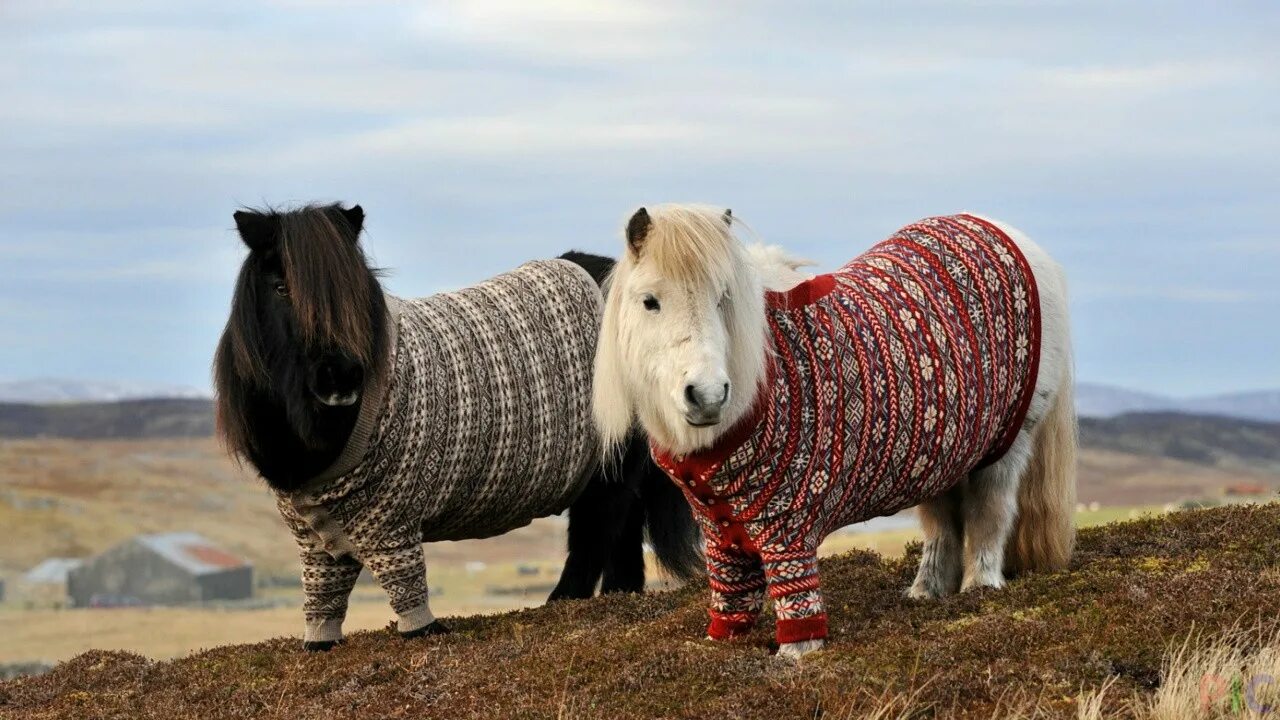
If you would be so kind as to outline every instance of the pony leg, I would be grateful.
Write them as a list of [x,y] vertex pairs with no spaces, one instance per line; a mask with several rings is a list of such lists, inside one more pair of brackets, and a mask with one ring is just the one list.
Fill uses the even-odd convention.
[[908,597],[915,599],[936,599],[953,593],[959,588],[963,567],[963,518],[962,513],[963,487],[957,486],[943,494],[925,501],[918,506],[918,514],[925,538],[921,560],[915,580],[907,593]]
[[321,549],[305,546],[300,548],[304,602],[305,629],[303,649],[310,652],[330,650],[342,640],[342,625],[347,612],[349,596],[357,581],[362,569],[361,563],[349,554],[336,559]]
[[645,588],[645,571],[643,542],[644,506],[638,501],[632,503],[626,514],[622,529],[615,541],[608,560],[604,568],[600,590],[601,594],[620,592],[629,593],[641,593]]
[[766,581],[760,559],[735,547],[707,546],[706,553],[709,584],[711,589],[710,622],[707,632],[708,639],[725,640],[749,632],[754,625],[762,609]]
[[429,607],[425,562],[422,547],[419,543],[370,555],[366,560],[369,569],[388,596],[392,607],[398,616],[397,629],[402,637],[415,637],[446,632],[446,628],[436,620]]
[[827,619],[821,596],[816,551],[810,550],[762,551],[764,569],[768,583],[769,594],[775,603],[777,640],[779,644],[778,656],[795,659],[823,647],[827,633]]
[[995,463],[972,473],[964,491],[963,507],[964,529],[967,541],[962,591],[982,587],[1000,588],[1004,585],[1003,571],[1006,545],[1013,530],[1018,510],[1018,492],[1020,480],[1029,463],[1032,446],[1030,435],[1024,426],[1006,454]]
[[635,493],[622,482],[611,482],[599,468],[569,509],[568,554],[559,582],[548,598],[548,602],[564,599],[580,599],[592,597],[612,551],[618,543],[622,522],[636,504]]

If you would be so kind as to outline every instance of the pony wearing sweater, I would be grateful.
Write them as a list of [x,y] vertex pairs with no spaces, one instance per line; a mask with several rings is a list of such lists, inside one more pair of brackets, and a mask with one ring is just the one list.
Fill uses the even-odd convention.
[[562,259],[533,262],[461,291],[412,300],[385,295],[358,242],[365,217],[361,208],[332,205],[282,212],[236,212],[236,226],[249,251],[237,283],[231,314],[215,357],[218,427],[231,452],[252,464],[276,494],[277,506],[299,545],[305,601],[305,649],[324,650],[341,640],[349,593],[366,567],[388,595],[402,635],[409,637],[445,631],[430,611],[422,542],[489,537],[570,508],[569,557],[553,598],[590,596],[599,582],[603,591],[639,591],[644,587],[643,538],[645,528],[661,563],[678,576],[691,576],[703,565],[696,546],[698,530],[683,498],[650,462],[643,439],[633,435],[617,478],[606,478],[590,413],[590,383],[602,298],[598,283],[613,263],[608,259],[571,252]]
[[821,647],[828,632],[815,552],[825,536],[844,526],[918,505],[925,536],[922,560],[908,596],[924,600],[978,587],[1001,588],[1007,571],[1063,569],[1073,551],[1076,441],[1065,279],[1060,267],[1026,236],[1003,224],[969,214],[930,218],[905,227],[832,273],[808,277],[798,270],[805,265],[775,247],[745,247],[734,237],[732,213],[700,206],[670,205],[638,210],[625,226],[626,251],[611,275],[595,364],[594,415],[607,447],[625,443],[636,419],[649,436],[653,457],[687,496],[703,529],[711,592],[709,637],[723,640],[751,629],[768,595],[775,603],[779,655],[795,658]]

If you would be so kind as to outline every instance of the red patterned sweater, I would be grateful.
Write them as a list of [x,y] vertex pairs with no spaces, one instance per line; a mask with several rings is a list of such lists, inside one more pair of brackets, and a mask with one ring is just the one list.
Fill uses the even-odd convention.
[[767,293],[767,316],[775,353],[753,410],[711,448],[677,459],[654,447],[654,458],[683,489],[704,528],[712,597],[710,635],[721,639],[749,630],[761,610],[766,589],[776,605],[778,642],[789,643],[827,636],[816,562],[816,548],[828,534],[846,525],[897,512],[949,489],[975,468],[999,459],[1017,436],[1031,398],[1039,364],[1040,310],[1034,276],[1019,248],[997,227],[970,214],[926,219],[902,229],[834,273],[818,276],[785,293]]

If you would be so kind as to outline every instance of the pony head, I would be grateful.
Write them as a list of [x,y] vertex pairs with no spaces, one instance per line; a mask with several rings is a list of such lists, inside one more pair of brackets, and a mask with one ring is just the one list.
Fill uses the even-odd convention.
[[370,269],[358,241],[365,215],[359,205],[346,209],[337,205],[309,206],[287,212],[246,210],[233,214],[239,234],[249,251],[237,280],[230,315],[216,353],[214,366],[219,431],[232,451],[253,458],[256,438],[251,426],[263,406],[282,408],[294,433],[308,445],[323,423],[325,410],[342,409],[350,411],[359,403],[367,376],[382,370],[386,306],[375,272]]
[[732,232],[733,218],[729,210],[693,205],[666,205],[638,209],[626,225],[626,251],[609,278],[604,316],[596,360],[592,407],[607,448],[619,446],[637,418],[651,438],[662,448],[682,454],[710,445],[749,410],[764,376],[767,353],[763,287],[748,253]]

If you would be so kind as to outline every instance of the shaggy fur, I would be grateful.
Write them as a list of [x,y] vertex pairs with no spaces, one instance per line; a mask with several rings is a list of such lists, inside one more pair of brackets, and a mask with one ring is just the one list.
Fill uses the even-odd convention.
[[[741,420],[752,405],[764,378],[770,345],[764,334],[765,306],[762,287],[783,290],[804,280],[798,269],[803,263],[774,248],[743,249],[718,210],[701,206],[676,205],[647,209],[644,222],[628,233],[627,251],[609,283],[601,341],[597,351],[594,411],[605,438],[616,441],[626,423],[638,418],[657,448],[677,458],[712,445]],[[1002,586],[1005,571],[1061,568],[1069,559],[1073,542],[1075,423],[1072,399],[1065,281],[1061,270],[1043,250],[1013,228],[982,220],[998,227],[1022,252],[1040,293],[1041,357],[1030,405],[1009,449],[993,463],[975,470],[964,482],[920,504],[926,539],[919,572],[910,590],[911,597],[930,598],[969,588]],[[689,400],[681,398],[680,386],[691,377],[718,377],[726,377],[736,393],[711,427],[689,427]],[[816,648],[812,641],[786,644],[780,652],[795,656]],[[661,316],[647,312],[651,297],[661,302]]]
[[[245,210],[235,213],[236,226],[249,252],[237,278],[230,316],[214,357],[218,433],[232,455],[251,464],[275,491],[291,493],[333,464],[345,447],[360,414],[366,381],[387,371],[387,306],[376,270],[370,267],[358,240],[365,217],[360,206],[312,205],[292,210]],[[644,459],[610,471],[600,466],[570,510],[569,559],[552,599],[590,596],[596,590],[638,592],[644,587],[643,535],[646,531],[663,567],[681,578],[699,574],[698,532],[685,502],[647,458],[645,438],[633,433],[627,440]],[[612,259],[570,252],[564,257],[583,267],[600,283],[612,267]],[[350,405],[328,403],[330,397],[356,398]]]

